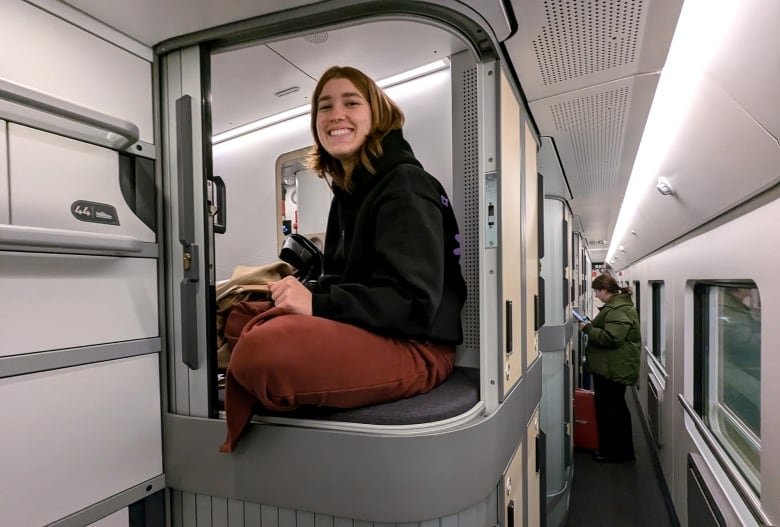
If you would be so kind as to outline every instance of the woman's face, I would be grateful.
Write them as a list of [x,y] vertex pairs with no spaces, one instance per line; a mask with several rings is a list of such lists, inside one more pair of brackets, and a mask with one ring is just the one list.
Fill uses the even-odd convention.
[[325,150],[335,158],[344,161],[352,159],[362,146],[371,130],[371,123],[372,119],[371,110],[368,102],[350,80],[343,78],[335,78],[326,82],[317,102],[317,131],[319,140]]
[[594,292],[597,299],[604,303],[608,302],[611,298],[613,295],[610,293],[605,289],[594,289]]

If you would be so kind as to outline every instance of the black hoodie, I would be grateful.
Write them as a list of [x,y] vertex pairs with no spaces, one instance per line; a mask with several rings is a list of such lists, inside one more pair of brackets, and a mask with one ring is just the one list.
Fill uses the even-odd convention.
[[377,173],[373,175],[361,168],[355,170],[351,193],[335,188],[328,220],[322,276],[313,292],[313,315],[358,326],[379,334],[439,343],[460,343],[462,339],[460,312],[467,296],[460,268],[460,237],[451,204],[441,184],[424,170],[399,130],[394,130],[382,140],[382,155],[371,162]]

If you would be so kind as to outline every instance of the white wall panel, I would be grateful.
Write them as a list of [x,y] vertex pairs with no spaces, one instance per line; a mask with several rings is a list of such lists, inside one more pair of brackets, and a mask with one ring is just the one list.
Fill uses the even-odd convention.
[[2,379],[0,383],[0,420],[3,424],[0,442],[0,524],[10,526],[41,526],[73,513],[150,479],[162,473],[159,365],[158,354],[137,357]]
[[9,209],[10,211],[9,200],[8,162],[7,151],[7,123],[0,119],[0,224],[6,224],[10,223]]
[[157,264],[156,259],[0,252],[0,356],[153,337],[158,335]]
[[[11,216],[15,225],[50,228],[130,236],[146,242],[155,242],[155,233],[133,213],[122,195],[119,183],[119,155],[114,151],[12,123],[8,128],[11,190]],[[71,211],[71,204],[81,200],[107,204],[116,209],[119,225],[80,221]]]
[[139,128],[141,141],[153,143],[151,63],[20,0],[4,0],[0,6],[0,47],[8,52],[0,53],[0,70],[3,78],[53,96],[133,123]]
[[125,508],[100,520],[89,525],[88,527],[129,527],[129,510]]
[[[780,369],[780,357],[774,344],[780,339],[780,325],[773,322],[780,313],[780,293],[777,280],[779,231],[773,227],[780,216],[780,200],[775,200],[717,228],[675,245],[625,269],[631,278],[642,280],[645,306],[651,305],[647,280],[663,279],[667,298],[668,330],[672,335],[667,339],[669,357],[666,365],[669,376],[662,408],[662,426],[668,446],[659,451],[660,462],[677,511],[685,511],[687,495],[686,478],[686,457],[699,434],[685,415],[676,395],[682,393],[689,401],[693,400],[694,359],[693,354],[693,284],[699,280],[753,280],[758,287],[761,298],[761,372],[761,498],[763,510],[774,520],[780,517],[780,502],[775,498],[780,495],[780,473],[774,468],[780,466],[780,411],[776,408],[780,396],[780,384],[771,381],[773,374]],[[721,480],[730,499],[736,504],[741,500],[723,475]],[[714,468],[717,464],[711,453],[702,448],[702,454]]]
[[780,3],[774,0],[741,0],[740,2],[726,3],[716,8],[730,11],[724,26],[718,25],[707,29],[722,34],[716,49],[710,50],[712,59],[705,72],[718,84],[763,127],[777,138],[780,133],[780,114],[777,110],[777,95],[780,91],[780,55],[777,44],[777,27],[780,20]]
[[[508,82],[503,70],[500,79],[500,172],[499,176],[500,190],[500,201],[497,205],[500,218],[501,278],[501,302],[502,326],[499,351],[503,376],[503,385],[502,400],[522,376],[522,358],[528,352],[523,350],[523,337],[526,333],[522,316],[525,307],[522,292],[524,247],[522,227],[524,218],[522,196],[522,165],[524,142],[522,136],[520,107]],[[506,308],[508,302],[511,308]]]
[[[146,242],[155,242],[155,233],[134,214],[122,195],[119,180],[119,156],[115,151],[11,123],[8,128],[10,161],[9,168],[11,193],[10,202],[13,225],[43,227],[108,234],[130,236]],[[119,225],[80,221],[71,211],[72,203],[82,200],[107,204],[115,208]]]

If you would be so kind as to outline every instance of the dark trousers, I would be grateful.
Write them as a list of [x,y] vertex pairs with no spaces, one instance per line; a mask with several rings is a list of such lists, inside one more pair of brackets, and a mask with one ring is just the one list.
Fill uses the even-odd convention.
[[633,459],[634,455],[631,418],[625,399],[625,393],[626,385],[612,381],[594,373],[593,377],[595,405],[599,438],[599,455],[619,460]]

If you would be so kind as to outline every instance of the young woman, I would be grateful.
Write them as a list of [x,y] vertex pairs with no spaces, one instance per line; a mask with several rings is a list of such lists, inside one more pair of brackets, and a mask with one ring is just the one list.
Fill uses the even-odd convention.
[[328,218],[322,276],[311,290],[290,276],[269,285],[273,306],[244,306],[244,312],[256,315],[241,325],[227,374],[225,400],[229,435],[221,450],[230,452],[250,418],[255,401],[275,411],[292,410],[304,405],[350,408],[390,401],[427,392],[445,380],[453,370],[454,346],[462,341],[460,314],[467,293],[460,269],[460,237],[450,201],[440,183],[425,171],[402,134],[403,113],[369,77],[353,67],[332,67],[321,76],[312,98],[311,126],[315,143],[309,160],[313,170],[330,181],[334,196]]
[[595,296],[605,304],[590,324],[580,324],[580,328],[588,337],[586,366],[593,376],[596,414],[599,437],[599,448],[593,459],[600,462],[626,462],[634,459],[631,418],[625,399],[625,389],[627,385],[633,385],[638,379],[640,357],[641,339],[638,315],[631,300],[631,288],[621,288],[611,275],[603,274],[593,279],[592,286]]

